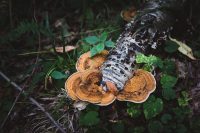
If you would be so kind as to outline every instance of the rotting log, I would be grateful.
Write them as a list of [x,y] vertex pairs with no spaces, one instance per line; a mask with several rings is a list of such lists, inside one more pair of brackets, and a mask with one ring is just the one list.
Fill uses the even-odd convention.
[[114,48],[110,51],[106,61],[104,63],[101,68],[102,74],[103,75],[101,84],[106,92],[109,88],[108,84],[112,83],[116,86],[116,90],[119,91],[123,89],[126,82],[129,79],[133,76],[134,72],[135,61],[135,57],[138,52],[145,54],[150,48],[155,49],[165,41],[168,37],[175,21],[174,14],[175,10],[181,7],[180,2],[181,4],[182,0],[153,0],[155,1],[150,1],[145,4],[144,7],[137,11],[137,13],[133,20],[126,25],[124,30],[119,37]]

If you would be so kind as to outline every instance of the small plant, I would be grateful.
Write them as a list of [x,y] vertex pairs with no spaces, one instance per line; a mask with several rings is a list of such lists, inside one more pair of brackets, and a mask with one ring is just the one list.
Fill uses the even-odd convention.
[[190,98],[189,97],[189,96],[187,92],[186,91],[182,91],[181,93],[181,97],[178,98],[178,102],[179,106],[183,107],[188,106],[189,103],[188,102],[192,99]]
[[93,46],[91,50],[90,49],[91,54],[91,58],[92,57],[97,54],[103,51],[106,47],[110,48],[114,47],[114,42],[110,40],[107,40],[108,36],[108,33],[107,32],[103,32],[100,36],[89,36],[84,39],[87,44],[88,42],[88,44]]
[[139,117],[142,113],[141,110],[141,105],[139,104],[132,103],[128,102],[127,105],[127,112],[130,117],[135,118]]
[[145,65],[144,64],[144,69],[149,70],[147,71],[152,71],[154,67],[164,68],[163,67],[163,62],[160,58],[153,55],[147,56],[143,55],[145,54],[139,53],[136,55],[136,62],[140,64],[140,63],[144,63]]
[[144,114],[146,119],[150,119],[156,116],[162,112],[163,108],[163,103],[162,99],[158,98],[157,98],[154,96],[150,96],[148,100],[143,104],[143,108]]
[[162,94],[165,99],[168,100],[174,99],[176,97],[175,90],[172,89],[175,85],[178,79],[175,77],[165,74],[163,75],[162,76],[160,82],[162,86],[163,90],[162,89]]

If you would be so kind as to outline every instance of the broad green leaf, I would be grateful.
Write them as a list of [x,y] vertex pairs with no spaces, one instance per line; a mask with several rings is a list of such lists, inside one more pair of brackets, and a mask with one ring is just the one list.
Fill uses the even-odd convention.
[[89,36],[85,38],[85,41],[90,44],[97,44],[95,43],[99,42],[99,38],[96,36]]
[[100,43],[95,46],[95,47],[98,53],[102,52],[103,51],[105,47],[104,43]]
[[163,124],[167,124],[171,119],[172,121],[172,116],[169,114],[163,114],[161,118],[161,120]]
[[49,75],[53,78],[56,79],[60,79],[67,78],[67,75],[55,70],[56,71],[54,71]]
[[100,36],[99,38],[101,42],[105,42],[108,36],[108,33],[107,32],[103,32]]
[[94,104],[89,104],[86,109],[88,111],[94,111],[98,112],[99,108],[99,106]]
[[128,109],[127,107],[127,112],[130,117],[135,118],[141,115],[141,113],[142,113],[140,108],[140,104],[130,103],[129,102],[127,103]]
[[171,100],[177,97],[176,96],[175,90],[174,90],[171,88],[164,88],[162,91],[162,93],[163,97],[167,100]]
[[108,47],[112,47],[110,48],[114,47],[114,43],[115,44],[113,41],[109,40],[105,42],[105,46]]
[[161,133],[163,130],[163,126],[161,122],[159,121],[150,121],[148,125],[148,131],[151,133]]
[[90,126],[97,125],[100,121],[99,116],[98,118],[98,113],[95,111],[90,111],[88,112],[84,115],[80,117],[80,123],[81,125]]
[[175,77],[165,74],[163,75],[162,76],[160,82],[162,86],[162,88],[167,89],[165,88],[170,88],[174,87],[177,82],[178,79]]
[[97,54],[98,54],[98,52],[96,48],[97,47],[93,47],[90,51],[90,57],[92,57]]
[[136,62],[139,63],[145,63],[149,65],[152,65],[157,66],[161,68],[163,67],[163,63],[161,59],[160,58],[153,55],[147,56],[143,55],[145,54],[139,53],[136,55]]
[[167,59],[163,61],[163,65],[164,63],[162,70],[163,73],[172,74],[176,73],[175,72],[175,68],[176,68],[175,62]]
[[173,41],[167,40],[165,43],[166,46],[165,46],[164,50],[169,53],[172,53],[177,51],[179,46],[178,44]]
[[150,98],[143,104],[143,108],[144,114],[146,119],[149,119],[154,117],[160,113],[162,112],[163,108],[163,103],[162,99],[158,98],[153,97],[155,96],[150,96]]

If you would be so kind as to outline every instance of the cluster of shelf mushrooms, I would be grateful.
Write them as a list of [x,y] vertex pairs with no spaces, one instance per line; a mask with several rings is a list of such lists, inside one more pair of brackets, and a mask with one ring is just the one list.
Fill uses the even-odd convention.
[[156,86],[156,81],[154,77],[151,73],[141,69],[135,70],[132,78],[129,79],[126,83],[122,91],[115,91],[117,90],[113,84],[108,84],[109,91],[104,91],[101,85],[100,84],[102,76],[100,69],[100,68],[105,61],[108,54],[108,51],[105,50],[99,54],[95,55],[94,57],[90,57],[90,52],[85,53],[80,56],[76,64],[76,67],[77,71],[68,78],[65,84],[65,88],[69,97],[74,100],[79,101],[84,101],[95,104],[101,106],[105,106],[110,104],[117,99],[117,100],[122,101],[127,101],[137,103],[141,103],[147,100],[147,99],[151,93],[155,90]]

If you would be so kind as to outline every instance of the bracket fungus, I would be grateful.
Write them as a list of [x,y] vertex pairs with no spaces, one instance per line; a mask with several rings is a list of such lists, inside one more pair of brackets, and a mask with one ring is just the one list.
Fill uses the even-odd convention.
[[77,72],[73,74],[67,79],[67,81],[65,83],[65,88],[69,97],[74,100],[79,100],[77,96],[75,94],[75,89],[77,84],[80,84],[81,80],[80,76],[81,74],[81,72]]
[[109,52],[107,50],[103,50],[102,52],[98,54],[93,57],[90,57],[90,51],[81,55],[78,60],[76,64],[76,67],[77,71],[82,71],[88,69],[98,69],[103,63],[103,61],[104,63]]
[[154,77],[151,73],[141,69],[137,69],[139,70],[136,70],[133,77],[127,81],[125,85],[123,90],[118,93],[117,98],[120,101],[128,101],[136,103],[141,103],[145,101],[146,101],[149,96],[156,88],[156,81]]
[[106,92],[100,84],[100,83],[102,79],[102,75],[101,70],[98,69],[103,63],[106,59],[107,54],[108,56],[108,51],[103,51],[103,52],[93,57],[90,57],[90,53],[88,52],[82,55],[81,56],[78,60],[76,64],[77,72],[71,75],[68,79],[65,84],[65,87],[70,98],[74,100],[79,100],[84,101],[102,106],[105,106],[110,104],[116,99],[120,101],[128,101],[136,103],[140,103],[144,102],[155,89],[156,87],[156,81],[154,77],[151,73],[141,69],[136,70],[133,75],[133,77],[128,80],[125,85],[123,89],[124,90],[118,91],[114,83],[110,82],[106,82],[108,89]]
[[66,87],[69,96],[74,100],[88,101],[86,102],[97,104],[101,106],[105,106],[110,104],[114,101],[116,97],[110,92],[104,92],[102,88],[99,84],[99,82],[101,79],[101,74],[99,70],[95,69],[89,69],[81,72],[77,72],[71,76],[70,76],[66,82],[65,89]]

